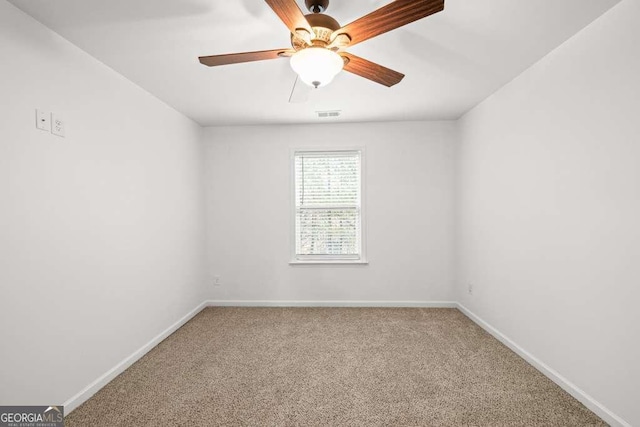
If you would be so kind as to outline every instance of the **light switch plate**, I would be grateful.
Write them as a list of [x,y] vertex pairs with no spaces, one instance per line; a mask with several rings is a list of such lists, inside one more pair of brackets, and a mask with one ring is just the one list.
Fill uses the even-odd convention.
[[50,132],[51,128],[50,113],[42,110],[37,109],[36,112],[36,127],[44,131]]
[[62,137],[65,137],[65,124],[63,120],[59,116],[52,112],[51,117],[51,121],[52,125],[51,132],[55,135]]

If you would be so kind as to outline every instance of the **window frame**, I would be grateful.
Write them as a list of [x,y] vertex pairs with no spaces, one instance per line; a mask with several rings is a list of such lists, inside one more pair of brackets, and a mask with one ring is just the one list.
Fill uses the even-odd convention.
[[[290,259],[289,264],[294,265],[338,265],[342,264],[353,265],[364,265],[368,264],[366,253],[367,242],[366,233],[367,228],[366,224],[366,161],[365,148],[360,146],[355,147],[321,147],[323,148],[311,147],[291,148],[289,161],[290,167]],[[358,152],[360,156],[360,252],[358,256],[350,255],[296,255],[296,211],[295,180],[296,176],[295,171],[295,160],[296,154],[303,153],[339,153],[342,152]]]

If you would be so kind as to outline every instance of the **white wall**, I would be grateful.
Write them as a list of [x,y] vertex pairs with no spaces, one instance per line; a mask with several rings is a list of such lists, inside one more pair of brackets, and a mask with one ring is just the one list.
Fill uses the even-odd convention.
[[[323,125],[234,127],[207,128],[205,132],[206,147],[209,233],[208,254],[210,279],[216,274],[221,276],[222,287],[210,287],[212,298],[219,300],[310,301],[450,301],[452,297],[453,156],[454,142],[453,122],[421,123],[405,123],[327,124]],[[366,211],[368,226],[368,266],[290,266],[290,157],[292,147],[347,147],[364,146],[366,151]]]
[[[2,0],[0,4],[0,197],[0,404],[61,404],[153,338],[203,301],[204,239],[203,167],[200,142],[201,128]],[[35,107],[59,113],[66,119],[67,136],[64,140],[35,128]]]
[[[640,347],[640,132],[640,25],[640,2],[625,0],[460,120],[460,144],[458,156],[458,257],[457,298],[467,307],[630,424],[640,425],[638,398]],[[475,287],[472,297],[466,291],[470,282]]]

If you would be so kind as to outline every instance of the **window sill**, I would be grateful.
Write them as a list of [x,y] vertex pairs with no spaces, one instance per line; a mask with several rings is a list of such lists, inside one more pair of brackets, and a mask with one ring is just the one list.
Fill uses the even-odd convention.
[[360,259],[361,260],[291,260],[288,265],[369,265],[368,261]]

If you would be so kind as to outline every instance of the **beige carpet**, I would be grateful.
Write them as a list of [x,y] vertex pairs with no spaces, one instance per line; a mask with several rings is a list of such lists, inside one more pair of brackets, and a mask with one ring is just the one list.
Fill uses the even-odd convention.
[[455,309],[377,308],[207,308],[66,418],[67,426],[379,426],[598,426],[606,424],[569,395]]

